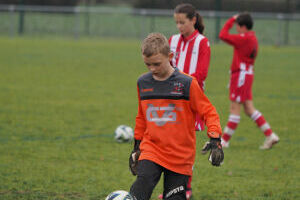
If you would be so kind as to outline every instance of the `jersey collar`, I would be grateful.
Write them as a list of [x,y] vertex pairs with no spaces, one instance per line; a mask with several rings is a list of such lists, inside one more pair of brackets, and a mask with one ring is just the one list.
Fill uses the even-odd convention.
[[184,42],[190,41],[191,40],[199,34],[198,30],[195,30],[190,36],[186,37],[185,38],[182,34],[181,36]]

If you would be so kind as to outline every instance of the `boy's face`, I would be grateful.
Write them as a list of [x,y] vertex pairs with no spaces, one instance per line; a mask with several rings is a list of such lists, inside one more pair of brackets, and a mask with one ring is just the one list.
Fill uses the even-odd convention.
[[241,27],[237,22],[236,25],[236,29],[237,33],[240,33],[238,34],[242,33],[242,31]]
[[155,54],[149,57],[143,55],[143,59],[145,64],[154,77],[157,77],[161,79],[165,78],[165,76],[168,76],[169,70],[173,68],[172,67],[170,64],[170,62],[173,56],[173,54],[171,53],[167,56],[160,53],[156,54]]
[[242,34],[240,33],[244,33],[248,31],[247,27],[245,25],[241,26],[237,23],[236,24],[236,29],[237,33]]

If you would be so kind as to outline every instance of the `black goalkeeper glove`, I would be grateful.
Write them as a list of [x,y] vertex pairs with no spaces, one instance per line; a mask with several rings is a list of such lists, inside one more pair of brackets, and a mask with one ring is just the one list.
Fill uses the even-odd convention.
[[204,154],[205,154],[209,151],[210,151],[209,160],[213,166],[220,166],[223,162],[224,158],[224,154],[222,149],[221,142],[220,138],[212,138],[211,137],[210,142],[206,142],[206,143],[202,149],[201,153]]
[[137,175],[137,171],[138,159],[140,155],[140,151],[139,147],[141,142],[141,140],[135,140],[134,149],[130,154],[129,161],[129,168],[131,172],[134,176]]

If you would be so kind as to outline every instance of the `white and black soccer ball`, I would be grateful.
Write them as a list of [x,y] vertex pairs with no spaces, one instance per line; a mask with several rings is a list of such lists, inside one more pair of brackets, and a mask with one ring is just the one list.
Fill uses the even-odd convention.
[[107,196],[105,200],[134,200],[134,199],[127,191],[121,190],[117,190],[119,191],[115,191],[111,193]]
[[114,134],[115,134],[115,135],[114,139],[118,142],[129,142],[133,140],[134,134],[133,129],[130,127],[125,125],[121,125],[117,127]]

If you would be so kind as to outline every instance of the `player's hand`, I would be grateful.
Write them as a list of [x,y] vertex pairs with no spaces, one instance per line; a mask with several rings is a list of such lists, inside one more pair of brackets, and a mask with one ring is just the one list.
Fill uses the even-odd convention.
[[136,150],[138,151],[132,151],[129,158],[129,167],[132,174],[132,175],[136,176],[134,175],[137,175],[137,171],[138,159],[140,155],[140,150]]
[[131,172],[134,176],[137,175],[137,170],[138,160],[140,155],[140,151],[139,146],[141,141],[139,140],[135,140],[134,150],[130,153],[129,162],[129,168]]
[[214,167],[215,166],[219,166],[223,163],[224,157],[224,155],[221,144],[221,140],[218,138],[211,138],[210,142],[206,142],[206,143],[202,149],[201,153],[204,154],[206,154],[209,150],[210,152],[210,154],[208,159]]

